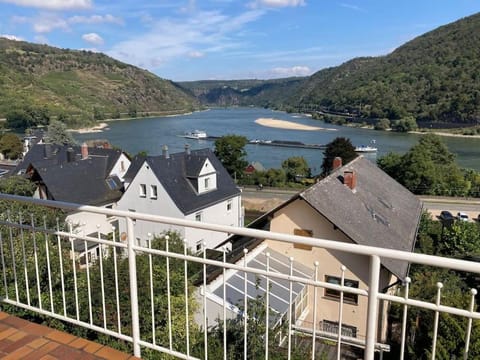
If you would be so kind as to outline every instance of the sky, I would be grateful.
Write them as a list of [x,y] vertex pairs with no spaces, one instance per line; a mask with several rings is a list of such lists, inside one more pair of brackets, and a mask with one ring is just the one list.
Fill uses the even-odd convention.
[[0,36],[64,48],[88,50],[102,52],[119,60],[148,70],[163,78],[179,81],[197,80],[264,79],[309,75],[323,68],[335,66],[355,57],[384,55],[417,36],[453,21],[480,11],[480,0],[235,0],[45,0],[0,0]]

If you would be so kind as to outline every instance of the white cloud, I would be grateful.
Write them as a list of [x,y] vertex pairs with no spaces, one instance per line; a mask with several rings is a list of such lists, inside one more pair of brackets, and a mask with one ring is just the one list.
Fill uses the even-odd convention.
[[8,34],[0,34],[1,39],[2,38],[5,38],[9,40],[19,41],[23,41],[24,39],[20,37],[14,35]]
[[306,5],[306,4],[305,0],[257,0],[251,4],[252,6],[256,7],[260,6],[276,8],[285,7],[293,7],[302,6]]
[[71,17],[67,20],[69,24],[93,24],[108,23],[112,23],[116,24],[123,25],[124,23],[123,19],[119,17],[116,17],[110,14],[105,14],[107,15],[102,15],[80,16],[75,16]]
[[46,9],[53,10],[81,9],[91,8],[92,4],[92,0],[0,0],[0,2],[9,3],[21,6],[28,7],[33,7]]
[[205,54],[203,52],[197,51],[191,51],[188,53],[188,57],[193,58],[200,58],[204,57]]
[[260,10],[251,10],[237,16],[229,16],[218,11],[198,12],[187,18],[183,17],[175,18],[164,18],[150,24],[148,32],[118,43],[107,54],[120,60],[150,69],[154,69],[176,58],[196,57],[203,56],[208,53],[219,52],[228,48],[234,48],[239,46],[239,42],[236,41],[235,36],[245,25],[258,19],[265,13]]
[[33,24],[34,31],[38,33],[47,33],[53,30],[57,29],[61,29],[67,31],[70,29],[67,21],[60,17],[55,14],[49,13],[44,13],[36,18],[31,20]]
[[311,74],[312,70],[307,66],[293,66],[291,67],[277,67],[271,70],[272,75],[276,77],[282,77],[301,76],[306,76]]
[[348,9],[360,12],[366,12],[365,10],[356,5],[354,5],[346,3],[341,3],[340,6]]
[[90,33],[82,35],[82,39],[87,42],[94,45],[102,45],[104,42],[103,38],[99,35],[95,33]]

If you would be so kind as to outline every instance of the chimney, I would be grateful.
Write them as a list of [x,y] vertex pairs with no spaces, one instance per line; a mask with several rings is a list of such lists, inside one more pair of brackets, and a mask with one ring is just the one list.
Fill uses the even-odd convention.
[[190,155],[191,153],[190,149],[190,145],[189,144],[185,144],[185,153],[186,155]]
[[88,147],[86,143],[84,142],[81,146],[81,159],[83,160],[88,159]]
[[44,157],[47,159],[51,158],[52,154],[52,148],[50,143],[45,143],[44,148]]
[[340,157],[335,157],[333,161],[332,171],[333,171],[341,167],[342,165],[342,158]]
[[169,157],[168,146],[166,145],[164,145],[162,149],[162,155],[163,155],[165,159],[169,159]]
[[353,191],[354,189],[355,191],[357,181],[356,174],[354,171],[345,171],[344,174],[344,179],[343,183]]
[[69,147],[67,150],[67,162],[70,163],[75,161],[75,154],[73,148]]

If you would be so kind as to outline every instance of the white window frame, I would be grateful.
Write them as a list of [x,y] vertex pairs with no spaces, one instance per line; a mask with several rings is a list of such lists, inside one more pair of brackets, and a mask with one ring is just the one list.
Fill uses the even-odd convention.
[[153,199],[157,199],[158,197],[158,190],[157,185],[150,185],[150,198]]
[[202,214],[202,212],[199,212],[195,213],[195,221],[197,221],[201,222],[203,217]]
[[208,177],[204,178],[204,186],[205,190],[209,190],[210,183],[210,179],[211,178]]
[[139,193],[140,197],[145,198],[146,196],[146,184],[139,184]]
[[231,200],[227,200],[227,206],[226,204],[227,213],[230,213],[232,211],[233,205],[233,201]]

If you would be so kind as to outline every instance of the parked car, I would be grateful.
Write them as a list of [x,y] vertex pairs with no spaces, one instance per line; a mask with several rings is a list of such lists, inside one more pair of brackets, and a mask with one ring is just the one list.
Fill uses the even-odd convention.
[[453,221],[454,219],[454,217],[450,211],[443,210],[445,211],[441,211],[440,216],[439,216],[441,220],[446,221]]
[[457,219],[461,221],[469,221],[469,217],[466,213],[460,212],[458,212],[457,215]]

